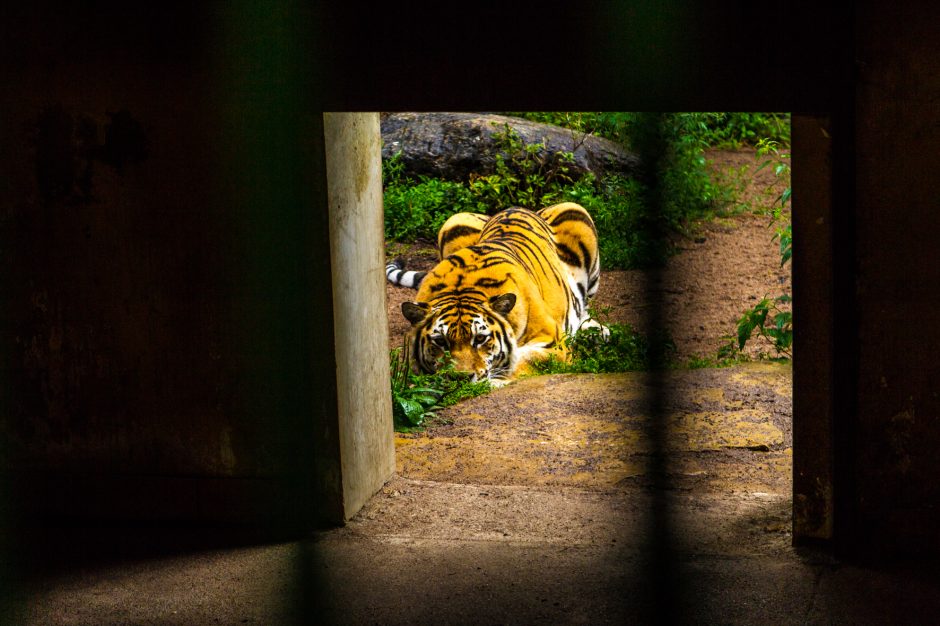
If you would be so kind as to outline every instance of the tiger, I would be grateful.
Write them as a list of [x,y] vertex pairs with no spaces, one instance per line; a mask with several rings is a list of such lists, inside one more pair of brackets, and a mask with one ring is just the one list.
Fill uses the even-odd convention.
[[438,265],[425,272],[406,270],[400,258],[385,265],[389,283],[418,290],[415,300],[402,303],[401,312],[411,325],[405,344],[418,371],[433,373],[440,369],[448,352],[456,370],[469,375],[471,381],[489,380],[493,386],[502,386],[521,374],[532,373],[531,363],[554,355],[561,359],[568,358],[564,338],[589,325],[607,330],[590,317],[588,307],[599,286],[600,262],[596,227],[589,213],[580,204],[565,202],[535,211],[515,206],[491,216],[474,213],[456,213],[443,224],[437,236]]

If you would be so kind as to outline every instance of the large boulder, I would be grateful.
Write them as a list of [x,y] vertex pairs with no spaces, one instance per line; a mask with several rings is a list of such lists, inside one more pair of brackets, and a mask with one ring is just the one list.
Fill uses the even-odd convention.
[[599,175],[609,172],[632,176],[639,166],[639,158],[614,141],[548,124],[537,123],[517,118],[492,114],[443,112],[431,113],[407,113],[384,113],[381,118],[382,152],[383,158],[390,158],[400,152],[407,172],[416,175],[426,175],[452,180],[467,180],[471,173],[484,174],[492,173],[495,167],[495,157],[502,149],[494,135],[505,132],[505,124],[509,125],[526,145],[543,143],[547,153],[574,152],[574,162],[569,166],[571,172],[577,176],[590,172]]

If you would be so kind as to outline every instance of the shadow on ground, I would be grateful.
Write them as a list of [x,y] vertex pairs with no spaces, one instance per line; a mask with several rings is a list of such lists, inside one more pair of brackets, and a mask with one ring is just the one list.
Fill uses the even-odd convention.
[[319,532],[308,540],[207,551],[84,568],[43,580],[23,592],[16,624],[293,624],[608,624],[674,622],[689,623],[858,624],[931,623],[940,613],[936,568],[894,566],[869,569],[839,563],[825,554],[790,546],[790,367],[780,364],[752,364],[723,369],[673,371],[659,382],[669,389],[664,409],[666,480],[654,480],[648,474],[650,448],[642,410],[649,380],[645,374],[553,376],[527,379],[445,411],[446,424],[397,439],[398,472],[345,527]]

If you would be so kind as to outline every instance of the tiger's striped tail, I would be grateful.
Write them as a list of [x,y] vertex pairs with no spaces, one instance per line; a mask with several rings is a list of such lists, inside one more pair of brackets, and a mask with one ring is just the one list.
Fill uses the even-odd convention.
[[418,289],[422,280],[427,273],[424,271],[404,270],[405,265],[403,259],[396,259],[386,265],[386,275],[389,282],[395,285],[408,288]]

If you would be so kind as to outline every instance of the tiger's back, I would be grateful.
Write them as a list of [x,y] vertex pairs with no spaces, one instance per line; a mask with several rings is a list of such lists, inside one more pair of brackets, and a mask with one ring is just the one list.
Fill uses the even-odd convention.
[[397,264],[387,266],[387,276],[392,283],[418,287],[416,301],[403,303],[402,311],[413,327],[410,336],[413,361],[424,371],[436,371],[445,352],[449,352],[459,370],[470,372],[475,377],[501,381],[510,379],[520,365],[553,352],[563,353],[563,335],[573,333],[588,320],[587,304],[597,290],[599,273],[596,231],[588,212],[575,203],[564,203],[535,212],[517,207],[490,217],[462,212],[450,218],[438,232],[439,263],[423,276],[405,271]]

